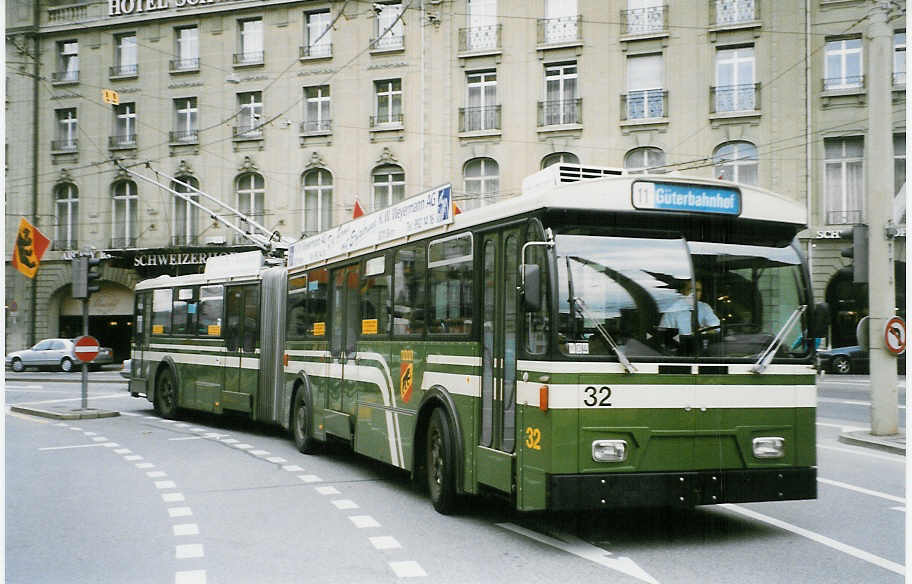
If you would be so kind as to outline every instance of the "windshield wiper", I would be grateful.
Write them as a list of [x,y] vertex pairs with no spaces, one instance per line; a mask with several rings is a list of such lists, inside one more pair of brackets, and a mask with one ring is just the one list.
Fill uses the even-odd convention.
[[784,339],[798,321],[806,309],[808,305],[800,305],[790,316],[766,349],[761,354],[758,360],[753,366],[751,370],[755,373],[762,373],[768,366],[778,349]]
[[583,300],[577,296],[572,299],[575,305],[579,307],[581,313],[586,317],[593,321],[596,329],[612,350],[616,355],[627,373],[637,372],[637,370],[630,362],[623,350],[617,344],[608,332],[594,317],[587,309]]

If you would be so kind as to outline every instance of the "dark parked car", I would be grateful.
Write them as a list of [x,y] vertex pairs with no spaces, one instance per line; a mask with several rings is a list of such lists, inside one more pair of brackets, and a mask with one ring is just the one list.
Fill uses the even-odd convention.
[[[865,373],[869,371],[869,351],[856,345],[821,351],[817,353],[817,370],[840,374],[859,373]],[[905,352],[897,357],[898,373],[905,376]]]
[[[82,362],[76,358],[74,351],[75,344],[73,339],[56,339],[44,339],[31,348],[12,352],[6,355],[6,365],[16,372],[22,372],[26,367],[49,368],[59,369],[66,372],[76,369]],[[89,365],[94,369],[113,362],[113,353],[111,349],[106,347],[101,347],[97,356]]]

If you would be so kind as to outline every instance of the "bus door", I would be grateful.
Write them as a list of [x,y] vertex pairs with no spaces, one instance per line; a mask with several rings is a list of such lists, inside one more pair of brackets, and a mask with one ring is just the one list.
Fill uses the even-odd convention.
[[[131,394],[146,393],[145,380],[147,368],[144,363],[144,352],[148,344],[148,337],[151,308],[151,294],[147,292],[136,293],[133,320],[133,337],[131,345],[131,375],[130,388]],[[133,382],[134,377],[138,382]]]
[[518,279],[520,244],[520,228],[511,228],[498,233],[488,233],[481,237],[483,281],[481,300],[482,307],[482,393],[480,404],[481,426],[475,459],[477,481],[510,494],[513,486],[513,470],[516,439],[516,383]]
[[361,323],[360,316],[360,263],[339,268],[332,271],[332,308],[330,338],[330,351],[332,363],[330,369],[329,387],[326,393],[326,417],[325,424],[327,432],[347,439],[351,437],[349,414],[353,413],[356,397],[356,346]]
[[259,284],[226,287],[226,304],[225,311],[226,319],[225,342],[226,356],[221,408],[251,413],[254,398],[258,385],[259,361],[258,347],[260,307]]

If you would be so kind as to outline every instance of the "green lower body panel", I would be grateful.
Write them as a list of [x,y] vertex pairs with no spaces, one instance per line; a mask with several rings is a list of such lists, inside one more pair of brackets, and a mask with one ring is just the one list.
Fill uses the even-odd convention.
[[221,405],[222,409],[245,412],[251,412],[251,394],[226,391],[221,391]]

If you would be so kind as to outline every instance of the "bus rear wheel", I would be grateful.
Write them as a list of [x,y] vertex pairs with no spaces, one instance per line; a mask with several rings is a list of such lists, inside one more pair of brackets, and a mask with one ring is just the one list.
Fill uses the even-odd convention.
[[312,413],[307,399],[305,388],[300,387],[295,395],[293,409],[292,428],[292,432],[295,444],[299,451],[306,454],[313,453],[317,447],[316,439],[311,436],[312,422]]
[[454,445],[449,421],[445,413],[440,408],[433,410],[427,432],[426,447],[426,471],[428,488],[431,501],[435,509],[442,514],[450,514],[456,511],[458,500],[456,490]]
[[156,412],[161,416],[167,419],[173,419],[177,417],[178,408],[177,405],[177,389],[173,374],[169,369],[165,369],[159,375],[156,381],[156,388],[154,400],[154,407]]

